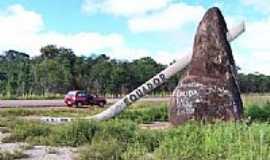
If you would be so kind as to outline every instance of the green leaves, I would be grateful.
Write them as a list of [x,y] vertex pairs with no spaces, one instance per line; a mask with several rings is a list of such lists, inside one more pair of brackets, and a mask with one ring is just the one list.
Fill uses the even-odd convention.
[[[81,56],[76,55],[71,48],[58,47],[54,45],[48,45],[41,48],[41,55],[30,58],[28,54],[13,50],[8,50],[2,55],[0,55],[0,97],[32,97],[28,95],[44,96],[52,94],[64,94],[69,90],[81,89],[98,94],[118,96],[122,96],[128,93],[165,68],[166,66],[158,63],[150,57],[145,57],[131,61],[112,59],[104,54],[99,55]],[[242,92],[270,92],[270,76],[259,74],[239,74],[240,87]],[[180,72],[154,91],[154,94],[161,94],[165,95],[173,91],[179,80],[179,78],[183,73]]]

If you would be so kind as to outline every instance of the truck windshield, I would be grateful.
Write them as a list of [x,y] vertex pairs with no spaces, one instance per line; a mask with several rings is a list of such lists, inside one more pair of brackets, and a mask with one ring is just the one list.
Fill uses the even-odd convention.
[[83,97],[87,95],[86,94],[85,92],[79,92],[78,95],[79,96]]

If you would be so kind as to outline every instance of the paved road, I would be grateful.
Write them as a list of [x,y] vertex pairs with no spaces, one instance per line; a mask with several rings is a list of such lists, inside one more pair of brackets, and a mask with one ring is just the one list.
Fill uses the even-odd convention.
[[[64,101],[62,100],[0,100],[0,108],[15,107],[58,107],[65,106]],[[166,101],[170,99],[167,97],[162,98],[158,97],[159,98],[143,98],[139,101]],[[115,103],[115,102],[120,99],[107,99],[108,103],[111,104]]]

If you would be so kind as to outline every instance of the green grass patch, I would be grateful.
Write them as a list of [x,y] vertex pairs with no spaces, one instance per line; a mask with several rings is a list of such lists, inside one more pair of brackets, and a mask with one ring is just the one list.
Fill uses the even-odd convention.
[[80,108],[72,108],[65,107],[61,108],[45,108],[41,109],[37,108],[5,108],[0,110],[0,116],[8,118],[9,117],[18,117],[37,116],[46,116],[63,117],[61,116],[68,117],[83,117],[95,114],[102,111],[102,109],[98,107]]
[[154,107],[151,105],[147,104],[138,106],[131,109],[126,110],[118,116],[115,118],[120,119],[128,119],[138,123],[149,123],[155,121],[166,121],[168,120],[167,105],[166,106],[165,102]]
[[131,159],[160,160],[195,160],[199,159],[206,160],[241,159],[245,160],[254,159],[270,159],[270,125],[267,124],[270,119],[270,104],[266,103],[258,105],[250,104],[245,107],[245,117],[251,117],[254,122],[249,126],[244,123],[222,122],[218,122],[214,124],[203,124],[192,121],[181,126],[164,130],[148,130],[139,128],[139,123],[149,123],[155,121],[167,121],[168,117],[166,103],[153,104],[149,103],[138,103],[132,106],[117,117],[108,121],[100,122],[79,120],[64,124],[58,125],[47,124],[35,121],[23,120],[19,117],[34,116],[75,116],[73,117],[87,116],[101,111],[102,109],[91,110],[87,109],[72,109],[68,108],[62,109],[5,109],[0,111],[0,126],[7,127],[12,135],[3,140],[6,142],[13,142],[22,141],[27,142],[31,145],[68,146],[79,147],[79,153],[82,160],[93,159],[99,160],[106,159],[114,159],[127,160]]
[[248,105],[245,109],[245,115],[246,117],[250,117],[252,120],[259,121],[263,121],[268,122],[270,119],[270,102],[268,102],[266,103],[261,105],[253,104],[249,106]]
[[203,125],[196,123],[189,123],[187,124],[169,131],[166,135],[164,141],[162,141],[158,149],[154,151],[155,158],[158,159],[178,160],[179,159],[203,159],[207,160],[212,159],[214,160],[219,159],[270,159],[270,133],[270,125],[261,123],[263,124],[256,123],[248,127],[244,124],[236,123],[222,123]]
[[11,160],[24,158],[28,158],[28,155],[24,154],[22,150],[15,150],[14,152],[4,151],[0,150],[0,160]]

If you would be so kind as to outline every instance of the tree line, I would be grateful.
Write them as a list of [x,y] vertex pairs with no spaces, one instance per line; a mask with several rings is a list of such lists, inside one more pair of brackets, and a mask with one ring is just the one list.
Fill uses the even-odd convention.
[[[44,95],[52,93],[64,94],[70,90],[86,90],[89,92],[97,94],[111,94],[116,96],[120,96],[131,91],[159,72],[167,66],[158,63],[150,57],[146,57],[131,61],[112,59],[104,54],[98,55],[92,55],[88,57],[82,56],[76,56],[72,50],[61,47],[59,48],[54,45],[49,45],[41,48],[40,53],[42,55],[30,58],[28,54],[13,50],[9,50],[0,55],[0,94],[4,96],[14,95],[18,96],[27,95]],[[162,86],[155,91],[156,93],[172,91],[177,83],[177,77],[174,77],[166,84]]]
[[[104,54],[98,55],[93,54],[90,56],[76,56],[72,49],[65,48],[52,45],[48,45],[40,49],[41,55],[34,57],[30,57],[28,54],[13,50],[9,50],[0,55],[0,95],[5,96],[45,95],[48,94],[64,94],[70,90],[86,90],[91,93],[104,95],[108,94],[116,96],[120,96],[128,93],[168,66],[158,63],[150,57],[146,57],[131,61],[112,59]],[[240,85],[241,91],[246,93],[251,92],[270,92],[270,76],[259,74],[239,74]],[[154,93],[159,94],[164,93],[164,94],[172,92],[178,82],[181,73],[179,73],[164,84],[154,91]]]
[[240,90],[245,93],[269,93],[270,91],[270,76],[269,76],[262,74],[259,73],[247,74],[240,73],[238,77],[239,78],[240,86]]

